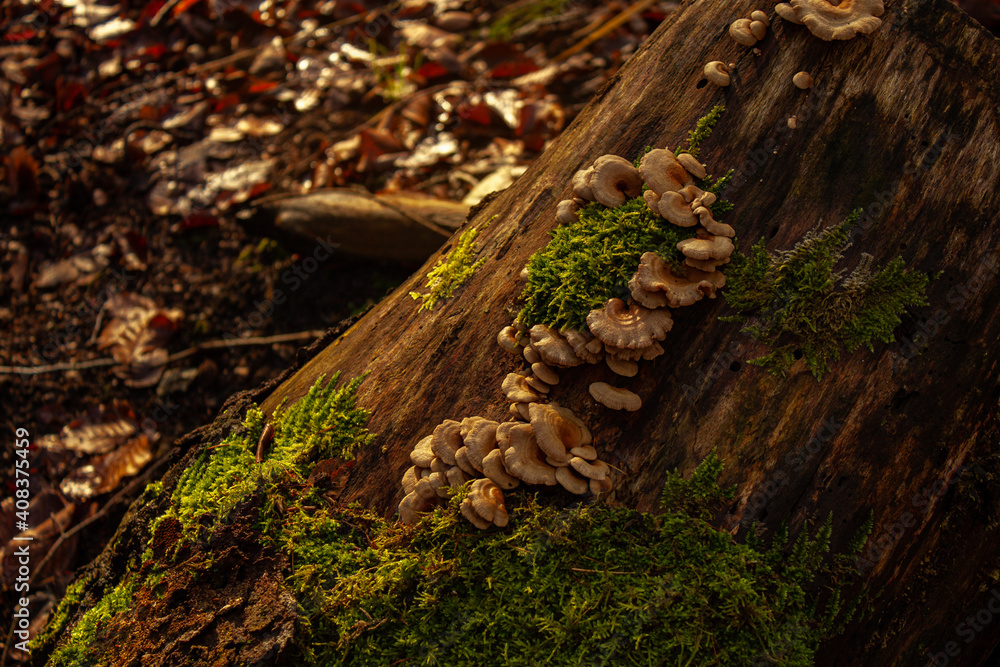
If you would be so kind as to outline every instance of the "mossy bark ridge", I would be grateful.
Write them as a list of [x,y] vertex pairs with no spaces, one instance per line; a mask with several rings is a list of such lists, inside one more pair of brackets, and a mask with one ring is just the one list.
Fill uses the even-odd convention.
[[[912,665],[952,640],[950,629],[986,604],[996,563],[995,517],[1000,490],[996,418],[1000,364],[997,360],[1000,242],[993,195],[1000,190],[998,69],[1000,42],[945,0],[887,1],[882,27],[870,35],[837,44],[818,41],[805,28],[775,19],[756,56],[727,37],[725,26],[758,7],[749,2],[721,4],[698,0],[673,13],[547,153],[512,188],[474,208],[466,224],[483,231],[475,241],[484,263],[455,293],[428,312],[410,297],[450,246],[263,400],[264,414],[307,393],[320,375],[341,371],[346,379],[370,373],[356,395],[376,440],[358,453],[338,502],[356,501],[388,517],[403,494],[399,483],[413,446],[430,425],[473,414],[500,421],[508,418],[499,383],[518,363],[496,345],[496,333],[521,309],[519,272],[555,228],[556,203],[568,196],[572,174],[605,153],[634,157],[646,146],[673,147],[683,142],[694,121],[722,102],[727,109],[697,157],[715,175],[737,170],[721,196],[735,204],[724,220],[735,227],[742,252],[763,236],[769,250],[790,249],[810,230],[837,223],[858,207],[865,209],[845,258],[852,267],[866,251],[880,267],[901,256],[907,267],[942,275],[929,285],[928,306],[915,309],[896,332],[897,342],[844,354],[818,382],[803,363],[793,364],[788,377],[781,379],[744,363],[768,350],[719,317],[730,313],[720,298],[679,310],[665,352],[626,384],[645,400],[639,413],[620,415],[593,404],[586,390],[593,381],[622,381],[602,365],[565,369],[551,397],[584,419],[603,458],[624,472],[615,499],[640,511],[654,508],[670,469],[690,470],[715,447],[726,464],[721,483],[738,485],[727,525],[759,523],[772,535],[786,519],[795,533],[807,518],[833,516],[833,551],[843,551],[849,538],[875,511],[874,540],[858,561],[871,587],[883,590],[872,622],[850,626],[832,649],[817,652],[819,664]],[[146,547],[134,517],[94,568],[83,596],[93,601]],[[737,64],[730,87],[699,86],[704,63],[716,59]],[[961,647],[964,656],[986,656],[997,642],[996,633],[979,632]],[[817,81],[807,92],[793,87],[791,76],[807,69]],[[274,628],[282,628],[282,606],[274,607]]]

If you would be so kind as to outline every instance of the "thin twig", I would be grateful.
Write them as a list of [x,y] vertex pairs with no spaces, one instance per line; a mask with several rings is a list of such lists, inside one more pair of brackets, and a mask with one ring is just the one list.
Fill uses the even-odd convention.
[[[303,340],[316,339],[323,335],[326,331],[318,330],[305,331],[261,337],[221,339],[206,341],[197,344],[187,349],[169,356],[165,363],[170,363],[184,359],[200,351],[221,348],[266,345]],[[114,365],[119,362],[113,359],[99,359],[79,362],[64,362],[55,364],[39,366],[0,366],[0,374],[36,375],[54,372],[80,370]]]

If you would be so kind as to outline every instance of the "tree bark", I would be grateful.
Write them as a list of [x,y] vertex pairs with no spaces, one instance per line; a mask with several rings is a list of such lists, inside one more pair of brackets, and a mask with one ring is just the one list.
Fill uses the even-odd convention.
[[[929,286],[929,307],[918,309],[897,332],[900,342],[848,355],[819,383],[800,363],[784,379],[744,363],[766,350],[718,316],[728,314],[721,299],[677,311],[666,353],[623,384],[645,400],[641,411],[625,416],[594,404],[586,387],[612,376],[604,365],[565,370],[551,397],[575,411],[589,426],[602,457],[624,472],[615,481],[615,500],[644,510],[653,508],[667,470],[690,469],[715,447],[728,464],[722,482],[739,486],[726,526],[762,521],[769,533],[787,520],[795,530],[806,518],[833,515],[837,548],[875,511],[873,543],[858,562],[868,585],[882,590],[874,620],[853,626],[822,657],[823,664],[916,664],[955,641],[961,664],[981,664],[1000,636],[994,629],[962,634],[958,624],[988,605],[1000,556],[996,543],[997,483],[998,314],[998,230],[992,196],[999,190],[1000,42],[945,0],[888,2],[880,30],[845,42],[822,42],[803,27],[775,19],[757,54],[729,39],[728,24],[759,7],[749,2],[719,4],[701,0],[675,11],[554,145],[508,190],[473,210],[466,226],[486,227],[479,238],[485,263],[455,296],[426,312],[406,294],[420,289],[428,271],[456,238],[400,288],[269,396],[264,410],[302,395],[322,373],[371,374],[359,391],[359,403],[371,411],[376,444],[360,454],[342,496],[393,514],[411,447],[443,419],[479,415],[498,420],[509,418],[499,383],[523,364],[498,348],[494,337],[518,309],[519,272],[555,226],[555,204],[569,195],[572,174],[606,152],[633,158],[647,145],[674,148],[713,105],[726,104],[726,112],[699,156],[713,174],[737,170],[724,196],[736,205],[725,219],[737,229],[742,251],[764,236],[770,249],[789,248],[810,229],[836,223],[858,206],[870,214],[845,259],[852,266],[864,250],[882,264],[899,254],[911,268],[943,274]],[[705,85],[701,67],[711,59],[737,63],[731,86]],[[818,83],[806,92],[791,85],[793,73],[808,70]]]
[[[422,290],[427,272],[457,241],[457,235],[414,276],[275,389],[255,393],[268,414],[283,400],[301,397],[321,374],[368,375],[357,396],[378,439],[359,454],[341,496],[392,515],[402,494],[399,483],[413,445],[444,419],[479,415],[502,421],[509,417],[499,383],[524,363],[498,348],[495,336],[519,308],[519,272],[555,226],[555,206],[569,195],[572,174],[606,152],[633,158],[647,145],[674,148],[713,105],[726,104],[726,112],[699,156],[713,174],[737,171],[724,196],[736,205],[724,218],[737,229],[742,251],[763,236],[771,250],[789,248],[811,229],[836,223],[858,206],[872,214],[846,256],[850,266],[866,251],[880,264],[901,255],[909,267],[942,274],[929,286],[929,304],[904,321],[897,342],[846,356],[819,382],[800,363],[783,379],[745,363],[766,349],[718,317],[728,313],[721,298],[677,311],[664,356],[642,365],[635,379],[614,378],[603,364],[566,370],[550,396],[585,420],[604,459],[622,471],[615,479],[614,500],[644,510],[653,509],[668,470],[689,470],[714,448],[728,464],[721,482],[739,487],[724,527],[745,533],[756,520],[771,534],[783,521],[795,530],[807,519],[834,516],[834,549],[838,550],[874,510],[873,544],[858,563],[867,585],[881,592],[873,619],[855,625],[820,653],[822,665],[922,665],[953,642],[960,655],[948,664],[982,664],[999,639],[1000,614],[976,631],[958,625],[988,606],[1000,563],[996,525],[1000,496],[996,411],[1000,368],[994,346],[999,334],[998,229],[992,197],[1000,188],[999,41],[945,0],[889,0],[879,30],[846,42],[821,42],[803,27],[774,19],[757,55],[728,37],[728,23],[761,7],[746,0],[730,3],[696,0],[673,13],[562,136],[511,188],[473,208],[465,225],[483,229],[477,241],[485,262],[453,297],[424,312],[407,293]],[[594,403],[586,390],[591,382],[609,380],[641,395],[645,404],[637,414],[615,413]],[[117,539],[93,569],[104,578],[144,544]],[[705,83],[701,67],[711,59],[737,63],[732,84],[724,89]],[[190,441],[213,445],[241,402],[215,425]],[[806,92],[791,85],[793,73],[808,70],[818,83]],[[132,512],[120,532],[142,517]]]

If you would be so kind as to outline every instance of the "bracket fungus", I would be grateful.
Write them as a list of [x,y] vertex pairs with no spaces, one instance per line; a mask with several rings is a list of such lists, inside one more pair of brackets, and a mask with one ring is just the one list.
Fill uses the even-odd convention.
[[[532,363],[531,368],[533,373],[538,379],[550,386],[557,385],[559,381],[559,377],[552,368],[540,360],[539,362]],[[547,393],[549,389],[545,388],[545,393]]]
[[498,448],[490,451],[483,460],[483,471],[484,475],[495,483],[500,487],[507,490],[513,489],[519,485],[520,480],[509,473],[505,465],[502,453]]
[[660,197],[658,211],[661,216],[671,223],[681,227],[692,227],[698,224],[698,219],[688,203],[680,192],[676,191],[667,191]]
[[706,238],[701,237],[690,239],[686,239],[677,243],[677,249],[688,258],[696,260],[728,260],[734,250],[734,246],[730,239],[723,236],[710,235]]
[[623,360],[613,356],[609,355],[605,357],[606,365],[616,374],[625,377],[634,377],[638,372],[638,364],[634,361]]
[[704,206],[699,206],[694,208],[694,212],[697,216],[701,225],[712,235],[730,238],[734,238],[736,234],[734,228],[728,224],[717,221],[712,217],[711,210]]
[[638,410],[641,406],[641,398],[636,394],[625,389],[615,387],[603,382],[597,382],[590,385],[589,390],[592,397],[599,403],[613,410],[624,410],[632,412]]
[[569,466],[557,468],[555,476],[558,483],[566,490],[576,495],[585,495],[589,490],[589,480],[581,477],[574,473],[573,469]]
[[639,171],[644,181],[657,195],[662,197],[665,192],[672,191],[676,192],[685,186],[694,184],[690,174],[684,168],[671,151],[664,149],[654,149],[645,154],[640,161]]
[[[490,479],[478,479],[472,483],[469,493],[461,505],[462,513],[476,526],[483,529],[493,524],[499,527],[507,526],[509,516],[505,507],[503,492]],[[478,523],[470,516],[466,508],[483,521],[485,525]]]
[[630,161],[615,155],[605,155],[598,158],[593,165],[589,183],[594,199],[598,202],[610,208],[620,206],[626,202],[627,198],[638,196],[642,190],[643,180],[639,172]]
[[556,484],[554,467],[549,465],[542,460],[544,455],[539,448],[532,428],[530,424],[517,424],[509,429],[509,446],[504,453],[504,463],[506,468],[512,475],[529,484],[544,485],[552,486]]
[[679,276],[673,273],[670,267],[655,252],[648,252],[643,254],[636,274],[628,284],[633,291],[633,298],[640,301],[636,294],[638,288],[640,296],[644,294],[661,295],[670,307],[675,308],[693,305],[704,297],[715,298],[715,290],[725,285],[725,277],[719,272],[706,273],[693,269],[688,269],[686,276]]
[[574,199],[561,200],[557,205],[556,220],[561,224],[569,224],[576,220],[580,207]]
[[857,34],[869,34],[878,28],[881,24],[880,16],[885,12],[882,0],[843,0],[836,6],[825,0],[791,0],[787,3],[780,3],[775,6],[776,12],[783,18],[793,23],[804,24],[813,35],[825,41],[853,39]]
[[518,331],[512,326],[507,326],[498,333],[497,340],[500,347],[509,352],[515,354],[520,354],[520,336]]
[[507,375],[502,384],[501,388],[505,395],[508,401],[515,403],[530,403],[539,400],[540,396],[531,386],[524,375],[512,372]]
[[570,410],[553,404],[545,405],[536,403],[529,406],[530,421],[538,446],[546,456],[556,461],[567,461],[570,457],[568,451],[576,447],[587,445],[591,442],[591,435],[584,423]]
[[584,362],[577,356],[569,342],[556,331],[550,327],[540,324],[535,324],[529,331],[531,342],[534,349],[539,353],[541,360],[550,366],[565,368],[577,366]]
[[572,178],[571,185],[574,197],[582,199],[586,201],[595,201],[594,194],[590,185],[590,178],[592,173],[592,169],[578,170]]
[[621,299],[613,298],[608,301],[603,309],[597,309],[590,312],[587,317],[587,323],[592,333],[606,345],[630,349],[642,349],[652,346],[655,341],[663,340],[672,327],[673,321],[668,311],[661,309],[649,309],[637,304],[628,307]]
[[563,332],[564,339],[569,343],[577,357],[587,364],[595,364],[600,362],[603,355],[603,349],[593,352],[588,349],[588,344],[594,340],[594,336],[588,332],[581,332],[574,329],[568,329]]
[[730,26],[729,31],[730,37],[739,44],[744,46],[751,47],[755,45],[758,39],[750,28],[752,21],[746,18],[736,19]]
[[431,447],[432,435],[428,435],[420,440],[414,447],[410,454],[410,460],[416,466],[423,468],[429,468],[435,455]]
[[432,435],[431,446],[433,453],[445,463],[450,466],[456,465],[455,452],[464,445],[461,435],[461,426],[459,422],[450,419],[444,421],[436,427]]
[[697,160],[694,156],[687,152],[683,152],[676,156],[676,159],[687,172],[699,180],[704,180],[707,176],[707,172],[705,166]]
[[723,88],[731,84],[731,77],[729,73],[729,69],[726,64],[720,61],[711,61],[704,66],[703,72],[706,78],[712,83]]

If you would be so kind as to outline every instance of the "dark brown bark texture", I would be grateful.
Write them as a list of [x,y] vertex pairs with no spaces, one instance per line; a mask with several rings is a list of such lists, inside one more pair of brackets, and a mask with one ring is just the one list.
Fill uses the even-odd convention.
[[[358,394],[378,441],[360,454],[342,496],[393,515],[411,447],[444,419],[480,415],[499,420],[509,418],[499,383],[523,363],[498,348],[495,335],[518,310],[519,272],[555,226],[555,203],[570,196],[570,176],[606,152],[633,158],[647,145],[674,148],[704,113],[722,102],[727,109],[700,156],[714,174],[737,170],[724,196],[736,205],[724,219],[737,228],[742,251],[763,236],[771,250],[792,247],[808,230],[838,222],[858,206],[869,213],[846,256],[849,267],[866,251],[880,264],[901,255],[909,267],[942,274],[929,286],[929,307],[917,309],[898,330],[899,342],[847,355],[819,382],[800,363],[783,379],[745,363],[767,350],[718,317],[727,314],[722,298],[677,311],[664,356],[643,364],[635,379],[614,378],[603,364],[564,371],[551,397],[572,409],[590,426],[601,455],[618,469],[614,499],[643,510],[653,509],[668,470],[689,470],[715,447],[727,463],[722,482],[739,486],[726,525],[744,531],[756,519],[771,533],[785,520],[796,530],[807,519],[834,516],[834,548],[840,548],[874,510],[873,544],[858,562],[870,586],[881,592],[874,616],[823,649],[820,662],[831,665],[921,665],[954,642],[950,664],[983,664],[1000,637],[1000,613],[961,625],[987,607],[998,580],[998,374],[1000,228],[993,198],[1000,189],[1000,41],[946,1],[889,1],[879,30],[846,42],[821,42],[803,27],[775,19],[758,55],[728,38],[728,23],[759,8],[759,3],[699,0],[676,10],[556,143],[512,188],[474,208],[466,224],[485,229],[479,239],[485,263],[454,297],[425,312],[406,293],[421,289],[426,274],[457,236],[409,280],[268,397],[265,410],[302,395],[320,374],[369,375]],[[610,381],[639,393],[645,405],[635,414],[613,412],[594,403],[586,388],[593,381]],[[703,80],[702,65],[711,60],[737,63],[732,85],[719,89]],[[809,70],[818,84],[806,92],[791,85],[793,73]]]

